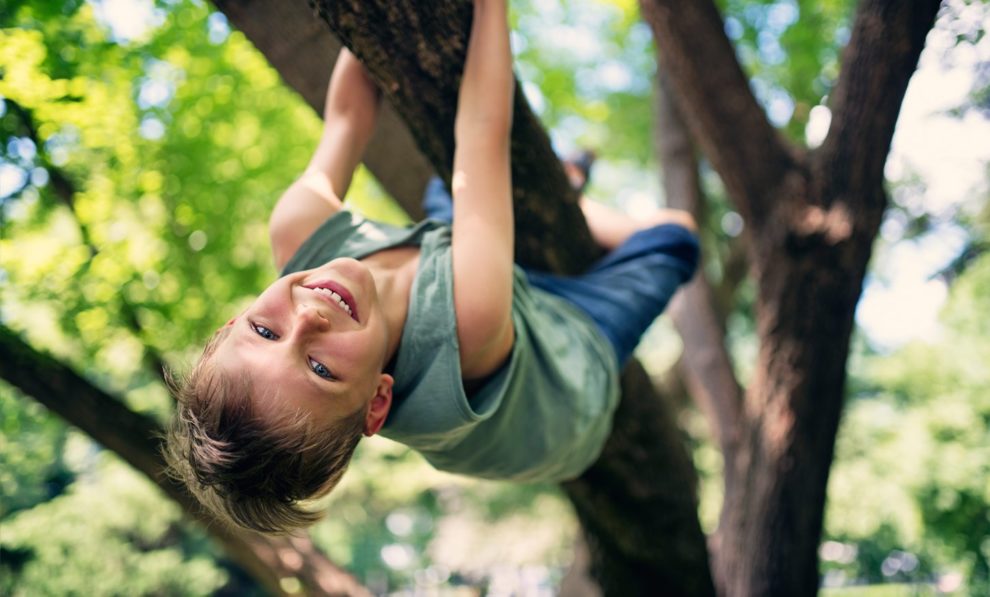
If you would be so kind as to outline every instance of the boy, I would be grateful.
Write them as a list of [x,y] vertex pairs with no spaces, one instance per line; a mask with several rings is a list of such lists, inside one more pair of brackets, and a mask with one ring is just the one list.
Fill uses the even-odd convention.
[[372,130],[379,96],[360,63],[343,49],[328,91],[324,134],[307,171],[283,194],[269,219],[273,253],[283,276],[213,336],[190,376],[176,387],[178,409],[165,452],[174,473],[185,481],[197,498],[222,520],[263,532],[283,532],[313,523],[321,515],[306,508],[307,501],[327,494],[338,482],[361,435],[382,434],[418,450],[437,468],[481,477],[530,481],[559,481],[577,476],[596,459],[608,434],[618,394],[618,372],[643,333],[679,285],[691,277],[698,255],[692,219],[683,212],[664,210],[644,224],[582,199],[594,240],[613,251],[585,275],[568,279],[514,267],[509,147],[513,83],[504,0],[477,0],[455,124],[452,226],[431,219],[411,228],[395,228],[368,221],[343,209],[341,201]]

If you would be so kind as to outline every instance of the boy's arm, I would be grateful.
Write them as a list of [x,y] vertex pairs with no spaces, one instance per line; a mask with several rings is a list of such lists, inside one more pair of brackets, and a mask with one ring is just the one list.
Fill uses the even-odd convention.
[[514,84],[507,26],[506,0],[475,0],[473,21],[464,73],[460,87],[455,129],[455,151],[452,182],[454,216],[452,233],[453,285],[462,374],[465,380],[482,378],[498,368],[510,352],[514,338],[511,316],[514,230],[511,199],[510,136]]
[[378,110],[380,94],[362,65],[346,48],[342,48],[333,71],[325,103],[323,132],[316,150],[306,170],[283,194],[274,208],[269,221],[270,238],[277,269],[281,270],[303,242],[330,216],[340,210],[354,171],[358,164],[374,128]]

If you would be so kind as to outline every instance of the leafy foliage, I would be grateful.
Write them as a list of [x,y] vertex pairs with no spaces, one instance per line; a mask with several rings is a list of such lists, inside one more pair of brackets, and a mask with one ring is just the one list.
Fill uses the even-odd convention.
[[4,593],[14,595],[42,594],[137,595],[157,594],[180,595],[198,595],[208,593],[224,584],[227,576],[207,553],[189,557],[187,553],[204,539],[197,533],[191,537],[177,526],[180,516],[177,506],[122,463],[98,458],[86,439],[77,437],[74,443],[82,464],[97,457],[89,474],[99,475],[99,483],[81,480],[73,484],[68,493],[4,520],[4,566],[7,570],[0,577]]
[[0,506],[0,520],[19,510],[27,508],[61,494],[73,476],[65,465],[62,457],[67,435],[65,426],[47,414],[40,405],[17,396],[5,386],[0,385],[0,492],[3,496]]

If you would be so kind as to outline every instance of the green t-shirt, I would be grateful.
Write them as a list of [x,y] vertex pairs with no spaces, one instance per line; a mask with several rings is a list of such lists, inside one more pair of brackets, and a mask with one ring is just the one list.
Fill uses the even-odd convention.
[[612,416],[618,400],[618,372],[613,349],[586,315],[562,299],[530,286],[521,268],[515,267],[512,315],[516,339],[506,364],[468,399],[461,378],[453,296],[450,233],[448,225],[428,220],[407,229],[381,224],[344,210],[330,218],[304,243],[286,266],[283,274],[314,268],[338,257],[360,258],[395,246],[418,245],[421,249],[417,273],[411,289],[407,318],[394,364],[394,404],[381,434],[417,450],[437,469],[478,477],[524,481],[560,481],[576,477],[597,458],[610,431]]

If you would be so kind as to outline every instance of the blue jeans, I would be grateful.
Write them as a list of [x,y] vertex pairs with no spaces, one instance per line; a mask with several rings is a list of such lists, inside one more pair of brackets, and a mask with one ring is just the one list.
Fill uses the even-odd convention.
[[[625,364],[647,329],[663,311],[678,287],[692,277],[699,261],[699,244],[695,234],[678,225],[664,224],[633,233],[624,243],[592,265],[585,273],[575,276],[564,276],[523,268],[528,280],[532,286],[566,300],[589,316],[613,347],[620,367]],[[423,206],[428,218],[452,223],[452,201],[442,181],[434,177],[428,185],[424,195]]]

